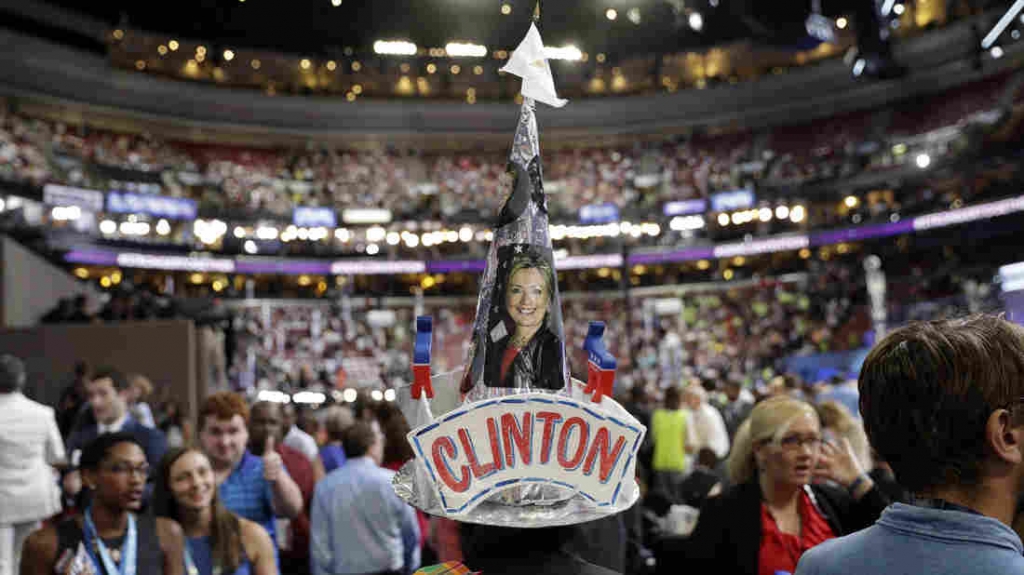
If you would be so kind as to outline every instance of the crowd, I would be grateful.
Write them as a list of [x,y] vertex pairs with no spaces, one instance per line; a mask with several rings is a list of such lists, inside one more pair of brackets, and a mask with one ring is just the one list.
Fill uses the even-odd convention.
[[[290,404],[246,400],[242,394],[218,391],[201,400],[195,425],[172,436],[173,417],[145,403],[152,387],[143,376],[83,366],[55,409],[22,396],[26,368],[14,356],[0,356],[0,484],[0,567],[3,573],[124,573],[128,563],[145,573],[234,574],[311,573],[316,574],[411,573],[422,564],[453,560],[507,574],[530,563],[535,573],[673,573],[682,566],[733,573],[919,573],[1008,573],[1024,569],[1022,541],[1012,527],[1024,470],[1018,382],[1024,374],[1024,331],[996,315],[971,317],[909,324],[892,332],[869,353],[857,382],[841,376],[826,382],[803,382],[788,373],[755,388],[713,369],[697,376],[635,385],[619,400],[649,430],[636,467],[644,498],[632,510],[577,527],[519,531],[470,525],[417,512],[391,490],[392,474],[414,456],[405,438],[410,428],[394,403],[361,397],[356,402],[300,411]],[[532,560],[508,548],[512,541],[538,546]]]
[[[498,185],[507,163],[503,152],[436,152],[385,147],[375,150],[251,148],[169,141],[150,134],[117,133],[28,117],[5,109],[0,114],[0,178],[39,185],[50,182],[104,190],[121,189],[196,199],[203,213],[265,215],[287,218],[296,205],[390,208],[398,219],[447,219],[462,211],[486,218],[494,216],[501,198]],[[664,201],[707,197],[715,192],[753,186],[790,186],[900,165],[913,160],[914,154],[893,152],[895,145],[907,141],[937,157],[956,150],[940,132],[952,128],[957,131],[999,105],[999,97],[1008,85],[1006,74],[962,87],[920,102],[753,132],[713,133],[598,148],[584,142],[544,152],[552,214],[574,219],[582,206],[612,202],[622,208],[656,208]]]

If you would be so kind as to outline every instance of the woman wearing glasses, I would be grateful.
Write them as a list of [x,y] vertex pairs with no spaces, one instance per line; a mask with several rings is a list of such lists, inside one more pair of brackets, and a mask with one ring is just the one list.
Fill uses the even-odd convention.
[[[821,426],[815,409],[805,402],[786,396],[778,396],[758,404],[738,430],[728,464],[730,478],[734,486],[720,497],[709,499],[703,509],[693,536],[680,548],[672,550],[690,563],[694,561],[705,568],[703,572],[720,572],[732,574],[767,575],[795,572],[797,563],[802,553],[821,542],[870,526],[889,503],[861,467],[849,442],[843,438],[838,444],[823,441]],[[815,479],[828,479],[833,485],[815,483]]]
[[86,489],[84,513],[53,526],[48,526],[32,534],[24,545],[20,574],[25,575],[41,575],[75,573],[102,575],[152,574],[179,575],[183,573],[184,538],[181,528],[174,522],[147,514],[137,514],[141,507],[148,469],[145,453],[135,437],[129,433],[120,432],[101,435],[84,448],[80,461],[81,476]]

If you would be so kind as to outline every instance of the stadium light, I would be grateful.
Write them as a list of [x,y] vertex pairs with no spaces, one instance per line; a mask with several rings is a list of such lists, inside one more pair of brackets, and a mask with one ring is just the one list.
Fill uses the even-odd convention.
[[729,225],[730,221],[729,215],[725,213],[720,213],[717,218],[719,225],[724,227]]
[[244,251],[248,254],[257,254],[258,250],[256,243],[252,240],[247,240],[244,244]]
[[546,59],[553,60],[578,61],[582,59],[582,51],[574,45],[566,45],[568,46],[561,47],[545,46],[544,51]]
[[760,221],[766,223],[772,220],[773,214],[771,208],[765,207],[761,207],[758,212],[758,217]]
[[108,235],[114,234],[117,230],[117,225],[114,221],[110,220],[103,220],[99,226],[101,233]]
[[611,21],[612,21],[616,20],[618,15],[617,11],[613,8],[608,8],[605,13],[607,19]]
[[381,55],[415,55],[417,52],[417,45],[411,42],[398,40],[393,41],[377,40],[373,45],[375,53]]
[[1002,33],[1024,7],[1024,0],[1017,0],[1000,19],[989,33],[983,39],[981,44],[982,48],[987,49],[991,47]]
[[905,10],[905,6],[902,4],[895,4],[892,9],[893,13],[897,15],[901,15],[903,14]]
[[384,398],[383,393],[379,390],[376,389],[371,392],[371,396],[374,401],[382,401]]
[[444,48],[449,57],[483,57],[487,55],[488,50],[485,46],[471,43],[453,42],[449,42]]
[[355,389],[349,388],[343,391],[342,396],[344,400],[349,403],[352,403],[356,401],[358,397],[358,393]]
[[993,59],[997,59],[1001,58],[1004,54],[1003,49],[999,46],[993,46],[990,51],[990,54]]
[[926,153],[920,153],[915,157],[915,162],[918,168],[923,169],[927,168],[930,165],[931,161],[930,155]]
[[379,247],[377,244],[371,243],[366,248],[366,253],[370,255],[375,255],[380,252],[379,251]]
[[171,231],[171,227],[169,223],[166,219],[160,219],[156,225],[155,229],[158,234],[162,236],[168,235]]
[[855,208],[859,203],[859,199],[855,196],[851,195],[844,198],[844,203],[847,208]]
[[268,226],[261,226],[257,228],[256,233],[257,238],[264,240],[275,240],[279,237],[279,232],[276,227]]
[[836,27],[839,29],[844,29],[848,26],[848,22],[847,18],[843,17],[840,17],[836,19]]
[[703,18],[700,12],[693,11],[689,16],[688,19],[689,26],[695,31],[701,31],[703,27],[704,23]]
[[384,400],[388,402],[393,402],[396,398],[396,391],[390,388],[384,391],[383,396]]
[[803,205],[798,205],[793,207],[790,211],[789,216],[790,220],[794,223],[799,223],[803,221],[806,217],[806,210]]

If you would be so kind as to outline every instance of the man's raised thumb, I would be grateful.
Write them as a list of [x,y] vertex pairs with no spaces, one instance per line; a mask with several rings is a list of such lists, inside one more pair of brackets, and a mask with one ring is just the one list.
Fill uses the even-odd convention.
[[264,454],[265,455],[275,452],[275,440],[273,435],[268,435],[265,441]]

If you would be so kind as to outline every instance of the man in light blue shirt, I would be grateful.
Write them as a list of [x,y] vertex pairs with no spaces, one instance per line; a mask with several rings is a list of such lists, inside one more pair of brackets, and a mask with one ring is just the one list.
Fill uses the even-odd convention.
[[978,315],[961,319],[910,324],[891,333],[867,356],[859,380],[861,413],[871,444],[892,467],[897,480],[914,495],[910,504],[892,504],[873,526],[842,538],[830,540],[806,552],[799,561],[796,575],[918,575],[959,575],[1024,574],[1024,545],[1011,527],[1024,480],[1024,329],[999,317]]
[[410,574],[418,568],[420,560],[419,531],[414,510],[394,493],[391,482],[394,472],[379,467],[383,454],[383,437],[379,430],[364,422],[357,422],[346,430],[343,445],[348,458],[346,463],[326,476],[316,487],[312,504],[310,543],[313,575],[380,574]]

